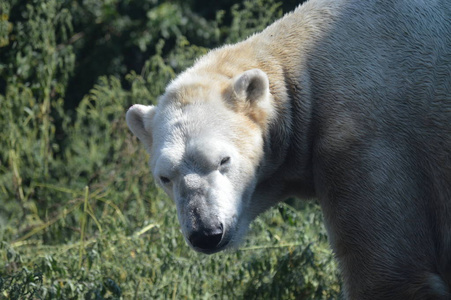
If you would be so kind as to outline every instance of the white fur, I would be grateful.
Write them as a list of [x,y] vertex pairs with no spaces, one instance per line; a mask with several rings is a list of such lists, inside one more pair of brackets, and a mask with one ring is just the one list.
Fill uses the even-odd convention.
[[[331,242],[343,273],[345,297],[354,299],[451,299],[451,159],[451,80],[451,8],[449,0],[426,1],[398,0],[310,0],[263,31],[242,42],[213,50],[170,83],[156,107],[135,105],[127,112],[127,122],[131,130],[143,142],[150,154],[152,172],[169,196],[175,201],[182,230],[189,244],[189,236],[201,227],[222,224],[225,233],[214,252],[237,244],[246,231],[249,224],[258,214],[288,196],[317,197],[322,207]],[[225,157],[230,157],[228,164],[220,165]]]
[[[175,201],[182,230],[186,238],[197,224],[198,220],[192,219],[191,209],[195,209],[192,203],[201,203],[216,215],[224,226],[225,237],[231,236],[227,242],[227,246],[231,246],[239,241],[249,225],[250,219],[241,215],[248,207],[253,190],[256,184],[254,169],[254,162],[249,160],[240,148],[242,145],[235,143],[236,135],[233,128],[240,128],[240,119],[230,110],[226,108],[218,109],[222,102],[209,101],[182,107],[170,104],[157,109],[152,118],[146,121],[154,126],[152,132],[152,145],[149,150],[151,157],[150,165],[157,182]],[[250,136],[249,145],[260,151],[257,155],[261,155],[261,134],[257,130],[255,136]],[[128,114],[127,120],[132,120],[130,114],[134,114],[138,108],[140,115],[146,110],[139,106],[133,106]],[[147,138],[147,133],[143,134],[139,126],[132,131],[142,140]],[[226,166],[220,166],[221,159],[225,157],[230,157],[230,163]],[[162,176],[168,178],[171,182],[165,184],[160,180]],[[129,122],[130,127],[140,122]],[[240,236],[236,236],[236,232],[240,232]],[[192,196],[187,196],[187,191]],[[222,127],[221,131],[217,130]]]

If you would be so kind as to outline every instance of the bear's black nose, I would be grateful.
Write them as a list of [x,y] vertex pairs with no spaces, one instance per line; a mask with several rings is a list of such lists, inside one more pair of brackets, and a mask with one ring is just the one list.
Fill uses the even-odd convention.
[[213,250],[218,246],[221,241],[223,234],[223,228],[222,223],[212,228],[199,228],[199,230],[193,231],[188,238],[193,247],[197,248],[201,251],[209,251]]

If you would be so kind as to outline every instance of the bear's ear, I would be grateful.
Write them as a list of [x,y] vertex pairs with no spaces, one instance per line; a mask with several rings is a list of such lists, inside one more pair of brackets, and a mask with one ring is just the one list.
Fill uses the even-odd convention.
[[156,108],[152,105],[148,106],[136,104],[129,108],[126,114],[126,121],[129,128],[132,132],[135,135],[148,147],[150,147],[152,142],[152,136],[150,130],[150,125],[156,110]]
[[241,74],[234,79],[233,89],[238,98],[254,103],[267,97],[269,93],[269,80],[266,74],[262,70],[258,69],[251,69]]

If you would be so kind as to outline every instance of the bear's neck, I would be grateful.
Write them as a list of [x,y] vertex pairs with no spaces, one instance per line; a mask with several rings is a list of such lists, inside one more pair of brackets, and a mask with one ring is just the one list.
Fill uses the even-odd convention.
[[[267,73],[270,83],[270,89],[277,107],[278,115],[270,127],[265,160],[269,162],[267,169],[261,172],[266,175],[262,178],[262,182],[267,178],[280,178],[284,183],[287,195],[280,196],[294,195],[308,197],[314,196],[313,172],[312,168],[313,122],[312,114],[314,105],[309,68],[309,60],[313,55],[318,44],[330,33],[333,22],[324,22],[320,20],[332,20],[337,17],[340,12],[340,1],[329,1],[328,5],[321,5],[321,1],[307,2],[293,12],[287,15],[263,31],[236,45],[235,53],[242,53],[248,63],[243,66],[250,68],[258,68]],[[318,17],[321,13],[324,17]]]
[[[321,7],[315,7],[318,2],[313,3],[307,2],[302,6],[267,28],[262,32],[251,37],[245,41],[234,46],[236,52],[241,59],[237,63],[247,68],[258,68],[264,71],[269,77],[271,94],[273,95],[278,115],[271,125],[268,138],[267,149],[268,156],[266,160],[270,162],[267,170],[262,170],[267,178],[280,178],[289,183],[302,183],[304,189],[310,198],[314,193],[311,160],[313,137],[312,113],[314,104],[309,69],[309,61],[319,42],[330,32],[332,23],[320,22],[320,20],[330,20],[337,17],[340,10],[338,1],[329,5]],[[322,18],[318,17],[318,13],[326,15]],[[300,195],[296,191],[287,193]],[[335,10],[330,8],[336,4]],[[244,56],[247,63],[242,62]]]

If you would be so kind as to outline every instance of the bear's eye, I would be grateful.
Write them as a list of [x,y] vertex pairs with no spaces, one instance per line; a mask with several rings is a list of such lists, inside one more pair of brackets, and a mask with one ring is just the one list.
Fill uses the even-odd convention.
[[160,176],[160,179],[162,183],[166,185],[166,184],[170,183],[170,179],[164,176]]
[[222,166],[230,162],[230,157],[226,156],[228,157],[225,157],[221,160],[220,165]]

